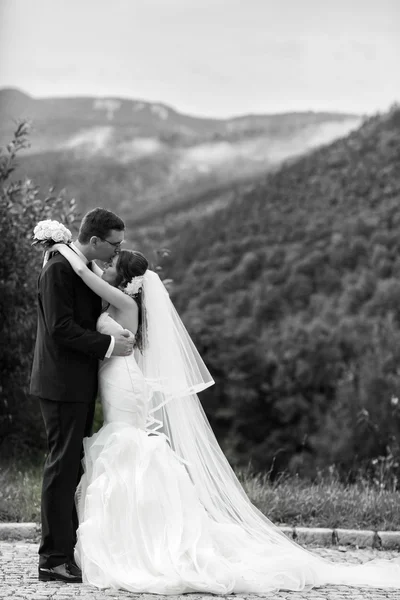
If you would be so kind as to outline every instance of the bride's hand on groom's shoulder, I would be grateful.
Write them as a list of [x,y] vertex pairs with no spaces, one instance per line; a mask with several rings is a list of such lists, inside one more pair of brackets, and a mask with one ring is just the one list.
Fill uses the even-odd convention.
[[49,248],[49,252],[53,253],[54,252],[58,252],[62,253],[63,249],[67,248],[66,247],[66,244],[62,243],[55,243]]
[[133,350],[133,345],[135,340],[135,336],[128,330],[125,329],[120,332],[114,335],[115,341],[114,347],[112,355],[117,356],[126,356],[131,354]]

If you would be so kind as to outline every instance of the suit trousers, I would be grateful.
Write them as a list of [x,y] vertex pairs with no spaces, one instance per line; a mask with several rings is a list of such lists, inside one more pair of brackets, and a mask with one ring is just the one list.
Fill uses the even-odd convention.
[[45,426],[48,446],[48,454],[44,467],[41,504],[41,517],[42,533],[39,551],[39,565],[46,568],[50,568],[69,561],[73,558],[74,547],[76,543],[76,532],[78,525],[78,520],[75,505],[75,490],[82,474],[81,462],[83,455],[83,438],[91,435],[95,408],[95,401],[90,403],[62,402],[39,398],[41,410]]

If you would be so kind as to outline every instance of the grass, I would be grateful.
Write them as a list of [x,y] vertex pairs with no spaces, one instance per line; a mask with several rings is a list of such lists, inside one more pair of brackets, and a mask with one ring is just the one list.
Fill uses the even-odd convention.
[[42,466],[31,465],[27,466],[7,464],[8,465],[0,465],[0,522],[40,522],[40,506]]
[[[249,472],[241,472],[239,477],[247,493],[254,504],[275,523],[279,525],[324,527],[381,530],[400,530],[400,512],[398,508],[400,500],[400,492],[387,490],[369,483],[361,477],[356,484],[344,484],[335,476],[328,476],[316,482],[305,481],[295,476],[283,475],[274,482],[270,481],[267,475],[256,475]],[[0,522],[40,522],[40,499],[42,466],[4,466],[0,466]]]
[[303,480],[296,476],[282,475],[277,481],[271,482],[266,475],[244,475],[239,474],[239,478],[253,504],[271,520],[278,525],[377,530],[381,531],[400,530],[400,513],[399,508],[400,492],[384,489],[371,484],[361,478],[354,484],[344,484],[336,477],[326,477],[316,482]]

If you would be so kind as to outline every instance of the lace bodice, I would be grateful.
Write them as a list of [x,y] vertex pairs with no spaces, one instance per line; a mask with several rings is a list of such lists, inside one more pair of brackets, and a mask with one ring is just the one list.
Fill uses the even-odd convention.
[[[127,356],[113,356],[100,362],[99,371],[99,388],[105,422],[111,423],[116,421],[128,423],[142,429],[145,427],[148,405],[148,390],[142,374],[136,362],[134,354]],[[115,335],[124,328],[107,312],[103,312],[97,320],[97,329],[100,333]]]
[[98,332],[109,335],[113,335],[117,333],[123,329],[123,328],[116,320],[112,318],[108,312],[103,312],[98,319],[97,322],[96,328]]

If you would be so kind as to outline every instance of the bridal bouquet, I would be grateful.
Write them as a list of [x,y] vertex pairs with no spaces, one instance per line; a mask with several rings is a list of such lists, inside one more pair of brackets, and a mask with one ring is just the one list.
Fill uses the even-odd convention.
[[32,245],[41,245],[46,250],[50,249],[53,244],[62,242],[64,243],[68,243],[72,241],[72,235],[70,230],[66,228],[63,224],[55,220],[48,219],[39,222],[34,229],[33,234],[33,240]]

